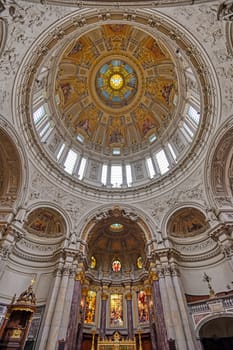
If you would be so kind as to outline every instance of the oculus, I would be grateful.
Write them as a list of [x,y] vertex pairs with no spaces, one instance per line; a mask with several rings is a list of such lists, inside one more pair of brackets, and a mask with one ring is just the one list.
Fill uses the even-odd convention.
[[126,62],[120,59],[113,59],[103,64],[97,72],[96,77],[96,90],[99,97],[104,104],[113,108],[120,108],[130,103],[135,95],[137,91],[138,80],[136,73],[130,65]]
[[119,232],[123,230],[124,227],[125,226],[119,223],[114,223],[110,225],[110,230],[113,232]]

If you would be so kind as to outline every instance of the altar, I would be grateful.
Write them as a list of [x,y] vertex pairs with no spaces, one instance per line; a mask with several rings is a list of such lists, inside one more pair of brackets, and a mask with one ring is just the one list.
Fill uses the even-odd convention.
[[112,338],[110,339],[105,339],[101,340],[98,337],[97,350],[136,350],[136,338],[130,339],[132,340],[122,338],[118,332],[115,332]]

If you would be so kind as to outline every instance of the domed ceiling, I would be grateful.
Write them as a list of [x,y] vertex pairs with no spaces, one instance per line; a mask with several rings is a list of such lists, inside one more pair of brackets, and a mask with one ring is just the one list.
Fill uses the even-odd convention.
[[88,244],[89,260],[94,257],[96,261],[96,270],[102,268],[107,271],[111,271],[113,259],[118,259],[124,271],[130,269],[139,270],[143,267],[138,265],[139,258],[142,264],[145,262],[145,236],[137,222],[130,219],[124,211],[117,207],[113,208],[115,209],[109,211],[102,219],[97,221],[89,234],[87,242]]
[[62,120],[65,127],[69,130],[71,138],[81,141],[84,145],[88,142],[95,145],[97,151],[106,148],[129,148],[139,144],[151,137],[155,140],[159,138],[174,118],[176,107],[174,103],[174,96],[177,102],[178,94],[178,87],[177,76],[173,60],[167,48],[158,40],[138,28],[123,24],[110,24],[99,26],[95,29],[74,40],[65,50],[59,62],[59,67],[56,78],[56,84],[54,93],[58,114]]

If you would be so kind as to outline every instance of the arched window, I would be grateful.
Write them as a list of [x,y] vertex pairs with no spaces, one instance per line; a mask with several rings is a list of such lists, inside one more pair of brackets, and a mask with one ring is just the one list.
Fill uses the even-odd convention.
[[119,259],[114,259],[112,263],[112,270],[115,272],[120,272],[121,268],[121,263]]

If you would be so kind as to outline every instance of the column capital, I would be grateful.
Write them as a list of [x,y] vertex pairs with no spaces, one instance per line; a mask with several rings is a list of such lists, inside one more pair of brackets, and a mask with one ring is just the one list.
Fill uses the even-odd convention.
[[102,300],[107,300],[108,298],[108,294],[104,292],[102,292],[101,297]]
[[152,290],[151,286],[147,286],[149,285],[145,286],[145,288],[144,289],[147,296],[151,296],[152,292]]
[[152,270],[149,274],[149,280],[152,285],[153,281],[157,281],[159,278],[157,272],[153,271]]
[[81,285],[85,280],[85,275],[83,271],[80,271],[76,273],[75,279],[76,281],[80,281]]
[[129,292],[125,294],[125,298],[128,302],[128,300],[132,300],[132,294],[133,293]]

